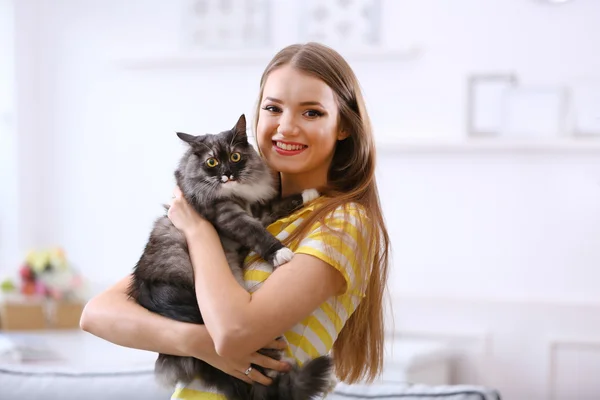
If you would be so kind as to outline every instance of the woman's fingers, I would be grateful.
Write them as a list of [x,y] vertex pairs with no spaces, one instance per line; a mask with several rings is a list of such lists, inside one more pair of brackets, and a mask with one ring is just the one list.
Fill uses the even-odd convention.
[[284,339],[276,339],[268,344],[268,345],[263,348],[268,349],[282,350],[286,349],[287,345],[287,344]]
[[277,360],[259,353],[254,353],[251,357],[251,363],[257,365],[267,369],[283,372],[289,371],[290,367],[288,363]]
[[253,383],[252,379],[251,379],[243,373],[238,371],[235,371],[234,376],[239,379],[249,384],[253,384]]
[[[272,380],[269,378],[265,376],[257,370],[253,368],[247,376],[249,378],[253,381],[262,384],[262,385],[267,386],[271,384]],[[243,372],[242,375],[246,375]]]

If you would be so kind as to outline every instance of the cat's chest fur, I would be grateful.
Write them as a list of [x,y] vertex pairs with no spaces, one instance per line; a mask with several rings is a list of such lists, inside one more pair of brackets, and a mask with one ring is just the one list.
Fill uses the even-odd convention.
[[[266,204],[276,197],[276,193],[271,180],[265,182],[257,182],[251,185],[238,185],[234,186],[230,189],[226,188],[221,189],[221,196],[211,201],[201,200],[197,207],[198,211],[206,218],[215,224],[221,213],[226,212],[234,206],[239,209],[244,210],[249,216],[261,220]],[[220,227],[215,225],[217,229]]]
[[[224,198],[218,199],[206,204],[203,204],[198,211],[207,219],[211,222],[216,223],[218,219],[222,222],[222,214],[233,208],[245,211],[250,217],[255,217],[256,210],[260,209],[262,205],[258,202],[252,203],[244,199],[236,197],[231,197],[229,198]],[[219,226],[215,224],[215,228],[219,229]],[[235,220],[230,222],[236,222]]]
[[225,198],[231,198],[232,200],[250,204],[267,202],[275,197],[276,193],[273,180],[269,176],[265,176],[265,178],[251,184],[240,184],[234,183],[230,186],[226,186],[221,189],[221,196]]

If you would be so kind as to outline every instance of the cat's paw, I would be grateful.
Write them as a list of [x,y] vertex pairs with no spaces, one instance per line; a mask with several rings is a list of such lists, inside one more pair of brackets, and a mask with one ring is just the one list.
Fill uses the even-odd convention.
[[309,202],[314,200],[320,196],[319,192],[315,189],[307,189],[302,192],[302,197],[304,205],[305,204]]
[[268,369],[266,370],[265,370],[264,374],[268,377],[272,379],[275,379],[280,373],[279,371],[275,370]]
[[298,367],[298,365],[296,361],[293,357],[286,356],[282,356],[280,360],[282,362],[289,364],[292,369],[297,369]]
[[285,247],[282,248],[275,252],[272,263],[274,267],[277,267],[283,264],[288,262],[293,258],[294,254],[289,248]]

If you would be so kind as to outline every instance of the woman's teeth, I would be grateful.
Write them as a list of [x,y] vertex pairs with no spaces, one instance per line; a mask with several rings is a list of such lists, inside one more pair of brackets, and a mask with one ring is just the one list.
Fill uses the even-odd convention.
[[282,149],[290,151],[299,150],[303,149],[306,146],[302,145],[297,145],[285,144],[280,142],[276,142],[276,146]]

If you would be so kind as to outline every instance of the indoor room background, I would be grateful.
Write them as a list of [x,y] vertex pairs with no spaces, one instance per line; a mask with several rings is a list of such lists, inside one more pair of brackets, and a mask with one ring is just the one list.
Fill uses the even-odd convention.
[[173,170],[185,147],[174,132],[205,133],[229,129],[243,112],[252,120],[262,71],[275,51],[290,43],[317,40],[333,46],[346,56],[362,84],[377,144],[377,179],[393,249],[389,290],[389,334],[396,340],[425,339],[443,342],[455,353],[451,382],[488,385],[500,389],[505,399],[567,399],[576,387],[583,399],[600,398],[600,115],[600,2],[595,0],[548,1],[526,0],[235,1],[83,0],[1,0],[0,19],[0,278],[15,277],[28,250],[59,245],[86,281],[87,297],[99,292],[129,273],[144,248],[151,225],[174,190]]

